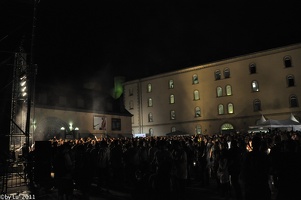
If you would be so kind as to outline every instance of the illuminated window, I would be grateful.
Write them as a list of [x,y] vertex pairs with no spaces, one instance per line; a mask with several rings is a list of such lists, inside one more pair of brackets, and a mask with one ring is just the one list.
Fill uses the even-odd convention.
[[253,102],[253,108],[254,112],[261,111],[261,101],[257,99],[256,98]]
[[174,87],[174,81],[173,80],[169,80],[169,89],[173,89]]
[[294,77],[292,75],[288,75],[287,78],[287,86],[290,87],[295,86],[295,84]]
[[173,110],[171,110],[170,113],[170,118],[171,120],[175,120],[176,118],[176,112]]
[[176,131],[176,127],[172,126],[174,127],[171,127],[171,132],[175,132]]
[[147,86],[147,91],[148,93],[152,92],[152,85],[149,83]]
[[221,74],[220,70],[216,70],[215,73],[215,80],[220,80],[221,78]]
[[194,100],[199,100],[200,99],[199,95],[199,91],[197,90],[195,90],[193,94],[194,94]]
[[174,104],[175,102],[175,98],[173,94],[171,95],[170,96],[170,104]]
[[230,78],[230,69],[229,68],[225,68],[224,71],[224,78]]
[[255,63],[251,63],[249,66],[249,70],[250,74],[255,74],[256,72],[256,64]]
[[201,111],[200,107],[196,107],[195,110],[195,117],[201,117]]
[[193,74],[192,80],[193,78],[193,84],[198,84],[199,83],[198,76],[197,74]]
[[223,104],[219,104],[218,107],[218,113],[219,115],[223,115],[224,113],[224,108]]
[[152,98],[149,98],[148,101],[148,107],[152,107],[153,105],[153,103]]
[[148,122],[153,122],[153,117],[152,113],[149,113],[148,116]]
[[284,59],[284,65],[286,68],[291,67],[292,67],[291,57],[289,56],[285,56]]
[[232,103],[228,103],[228,112],[229,114],[233,114],[234,112],[234,107]]
[[259,90],[259,85],[257,81],[255,80],[251,82],[253,83],[251,85],[252,89],[253,92],[258,92]]
[[298,100],[296,95],[291,95],[290,98],[290,107],[298,107]]
[[223,91],[222,87],[218,86],[216,90],[217,90],[217,97],[221,97],[223,95]]
[[151,127],[149,130],[149,135],[152,136],[154,135],[154,131]]
[[196,129],[196,134],[202,134],[202,129],[200,124],[197,124],[196,127],[195,131]]
[[133,109],[134,108],[134,104],[132,100],[129,102],[129,109]]
[[232,89],[231,85],[227,85],[226,88],[226,94],[227,96],[231,96],[232,94]]

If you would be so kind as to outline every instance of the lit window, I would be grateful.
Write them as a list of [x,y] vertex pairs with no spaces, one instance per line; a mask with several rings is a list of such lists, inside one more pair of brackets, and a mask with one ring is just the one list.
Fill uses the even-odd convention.
[[260,111],[261,111],[261,104],[260,100],[256,99],[253,101],[253,109],[255,112]]
[[222,87],[218,86],[217,89],[217,97],[221,97],[223,95],[223,91]]
[[226,95],[228,96],[232,95],[232,89],[231,85],[227,85],[226,88]]
[[173,80],[169,80],[169,89],[173,89],[174,87],[174,81]]
[[219,104],[218,107],[218,113],[219,115],[223,115],[224,113],[224,106],[221,104]]
[[285,56],[284,59],[284,65],[286,68],[291,67],[292,67],[291,57],[289,56]]
[[201,111],[200,107],[196,107],[195,110],[195,117],[201,117]]
[[176,118],[176,114],[174,110],[171,110],[170,113],[170,118],[171,120],[175,120]]
[[176,131],[176,127],[172,126],[174,127],[171,127],[171,132],[175,132]]
[[255,74],[256,72],[256,64],[255,63],[251,63],[249,66],[249,70],[250,74]]
[[252,86],[251,84],[252,88],[253,93],[254,92],[258,92],[259,90],[259,85],[257,81],[255,80],[253,81],[252,82]]
[[225,68],[224,71],[224,78],[230,78],[230,72],[229,68]]
[[200,99],[199,95],[199,91],[197,90],[195,90],[194,93],[194,100],[199,100]]
[[154,135],[154,131],[151,127],[149,130],[149,135],[152,136]]
[[153,122],[153,117],[152,113],[149,113],[148,116],[148,122]]
[[149,83],[147,87],[147,91],[148,93],[152,92],[152,85]]
[[201,125],[197,124],[199,125],[196,125],[196,134],[202,134],[202,130]]
[[194,74],[192,78],[193,80],[193,84],[198,84],[199,83],[198,76],[197,74]]
[[293,107],[298,107],[298,100],[296,96],[295,95],[291,95],[290,98],[290,106]]
[[232,103],[228,103],[228,112],[229,114],[233,114],[234,112],[234,107]]
[[175,102],[175,98],[173,94],[171,95],[170,96],[170,104],[174,104]]
[[215,73],[215,80],[220,80],[221,78],[221,74],[220,70],[216,70]]
[[153,105],[152,98],[149,98],[148,101],[148,107],[152,107]]
[[296,86],[295,85],[294,77],[292,75],[288,75],[287,78],[287,83],[288,87]]

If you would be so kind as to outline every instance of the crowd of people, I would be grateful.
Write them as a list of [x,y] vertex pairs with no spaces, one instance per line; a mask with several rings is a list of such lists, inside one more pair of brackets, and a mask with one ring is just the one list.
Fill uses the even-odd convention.
[[147,137],[141,138],[90,138],[70,140],[56,139],[50,139],[52,145],[51,168],[54,174],[54,185],[58,190],[60,198],[72,199],[72,193],[75,188],[81,191],[84,198],[88,199],[91,185],[96,184],[99,190],[105,190],[114,186],[121,187],[125,186],[133,188],[132,193],[133,198],[140,199],[142,194],[144,199],[176,199],[183,200],[187,194],[185,189],[191,182],[198,183],[200,187],[206,187],[214,180],[217,186],[216,190],[225,199],[248,200],[269,200],[273,198],[277,200],[287,199],[293,200],[298,198],[299,189],[301,178],[301,156],[300,131],[283,131],[275,130],[268,133],[243,133],[203,135]]

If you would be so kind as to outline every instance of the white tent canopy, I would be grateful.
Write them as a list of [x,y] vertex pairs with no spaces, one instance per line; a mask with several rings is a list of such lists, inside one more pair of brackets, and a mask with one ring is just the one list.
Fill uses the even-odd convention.
[[301,131],[301,123],[295,118],[293,114],[291,114],[289,118],[284,120],[278,120],[268,119],[267,121],[263,115],[262,116],[261,118],[255,126],[249,126],[250,129],[259,128],[257,129],[268,128],[290,128],[295,131],[297,131],[295,130]]

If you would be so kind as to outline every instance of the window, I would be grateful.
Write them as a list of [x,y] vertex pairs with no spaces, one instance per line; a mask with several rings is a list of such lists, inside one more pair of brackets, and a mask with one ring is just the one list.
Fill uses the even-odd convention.
[[249,66],[249,70],[250,74],[255,74],[256,72],[256,64],[255,63],[251,63]]
[[258,92],[259,90],[259,85],[257,81],[255,80],[251,82],[253,83],[251,85],[252,89],[253,92]]
[[254,112],[261,111],[261,104],[260,100],[256,99],[253,101],[253,108]]
[[151,127],[149,130],[149,135],[152,136],[154,135],[154,131]]
[[201,111],[200,107],[196,107],[195,110],[195,117],[201,117]]
[[285,56],[284,59],[284,64],[285,68],[292,67],[291,57],[289,56]]
[[296,96],[297,95],[291,95],[290,98],[290,107],[298,107],[298,100]]
[[220,70],[216,70],[215,73],[215,80],[220,80],[221,78],[221,74]]
[[228,114],[233,114],[234,112],[234,107],[232,103],[228,103]]
[[149,113],[148,116],[148,122],[153,122],[153,117],[152,113]]
[[149,83],[147,86],[147,91],[148,93],[152,92],[152,85]]
[[201,125],[197,124],[199,125],[196,125],[196,134],[202,134],[202,130]]
[[230,78],[230,72],[229,68],[225,68],[224,71],[224,78]]
[[171,132],[175,132],[176,131],[176,127],[172,126],[174,127],[171,127]]
[[199,91],[198,90],[194,90],[194,94],[193,92],[194,96],[194,100],[199,100],[200,99],[199,95]]
[[232,94],[232,89],[231,85],[226,85],[226,94],[227,96],[231,96]]
[[287,86],[290,87],[295,86],[295,83],[293,75],[288,75],[287,78]]
[[133,96],[133,88],[129,88],[129,96]]
[[193,74],[192,81],[193,84],[198,84],[199,83],[198,76],[197,74]]
[[169,89],[173,89],[174,87],[174,81],[173,80],[169,80]]
[[130,110],[134,108],[134,104],[132,100],[129,102],[129,108]]
[[175,98],[173,94],[171,95],[170,96],[170,104],[174,104],[175,102]]
[[218,107],[218,113],[219,115],[223,115],[224,113],[224,108],[223,104],[219,104]]
[[112,131],[115,130],[119,130],[120,132],[121,128],[121,119],[113,118],[112,119]]
[[131,119],[132,124],[134,124],[134,116],[132,116]]
[[152,107],[153,105],[152,98],[149,98],[148,101],[148,107]]
[[217,97],[221,97],[223,95],[223,91],[222,87],[218,86],[217,89]]
[[170,118],[171,120],[175,120],[176,118],[176,114],[174,110],[171,110],[170,113]]

